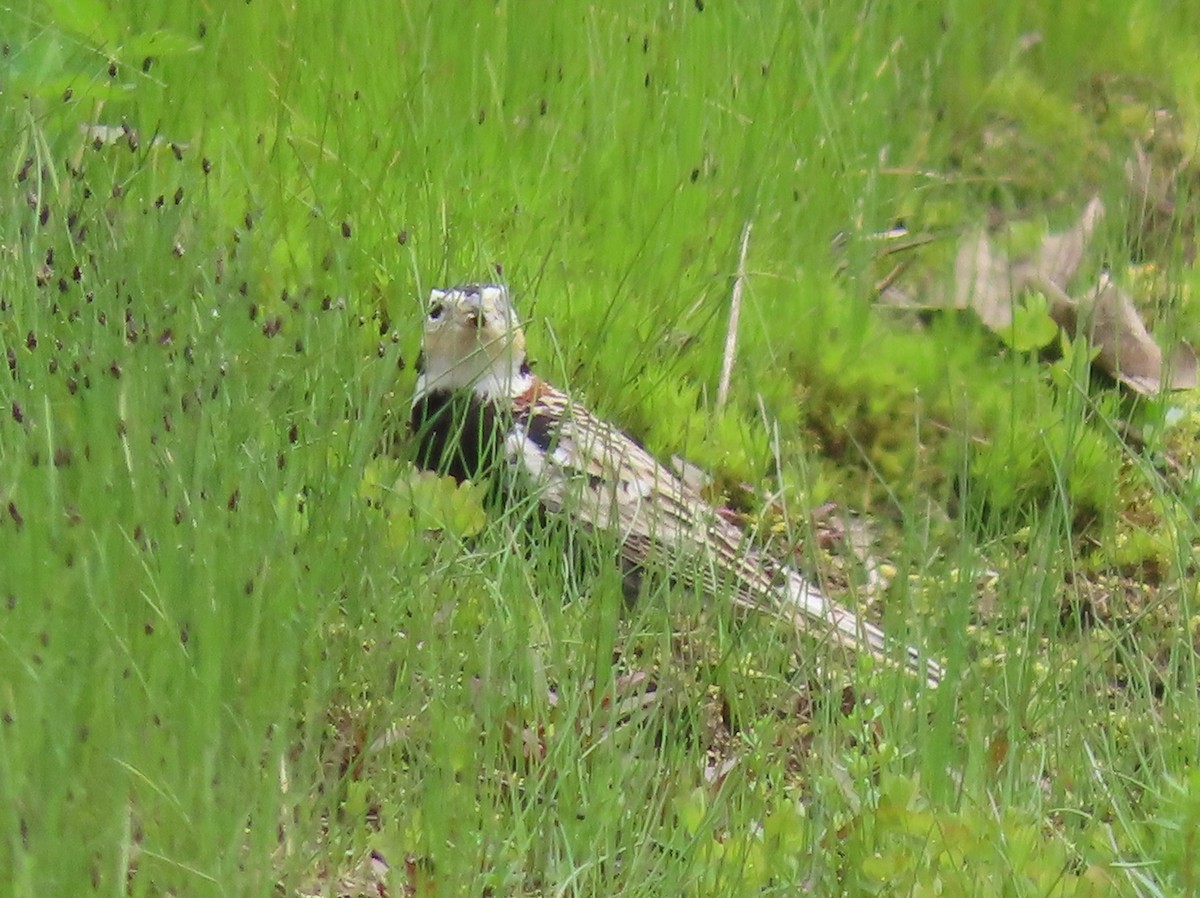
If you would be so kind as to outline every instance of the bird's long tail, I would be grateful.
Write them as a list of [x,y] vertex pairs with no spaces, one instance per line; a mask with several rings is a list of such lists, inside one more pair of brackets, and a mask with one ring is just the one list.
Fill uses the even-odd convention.
[[[828,599],[814,586],[794,571],[785,568],[786,582],[781,590],[791,607],[781,607],[780,611],[786,615],[793,608],[792,622],[799,629],[812,633],[813,620],[826,624],[839,643],[853,650],[864,650],[887,663],[896,663],[889,649],[889,641],[881,628],[863,619],[852,611]],[[940,664],[924,656],[920,649],[906,645],[903,664],[906,669],[925,680],[930,687],[937,687],[945,672]]]

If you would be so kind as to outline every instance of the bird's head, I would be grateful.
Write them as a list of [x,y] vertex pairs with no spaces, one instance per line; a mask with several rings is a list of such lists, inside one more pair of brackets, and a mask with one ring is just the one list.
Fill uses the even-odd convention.
[[434,390],[471,390],[486,399],[516,396],[528,389],[532,381],[526,359],[525,338],[505,287],[496,285],[471,285],[432,290],[424,325],[420,369],[415,397],[420,398]]

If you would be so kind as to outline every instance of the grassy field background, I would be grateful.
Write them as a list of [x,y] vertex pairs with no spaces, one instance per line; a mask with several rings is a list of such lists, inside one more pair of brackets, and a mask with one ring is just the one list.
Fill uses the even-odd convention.
[[[1073,221],[1093,194],[1111,208],[1090,265],[1134,286],[1142,314],[1164,340],[1200,337],[1194,298],[1195,152],[1200,139],[1199,17],[1188,2],[725,3],[234,3],[47,1],[0,5],[0,337],[8,364],[0,370],[0,893],[13,895],[582,894],[1193,895],[1200,889],[1200,714],[1196,662],[1194,396],[1131,397],[1089,371],[1084,347],[1019,353],[965,314],[904,314],[873,303],[879,233],[897,223],[938,236],[917,267],[946,283],[956,237],[987,224],[1026,244]],[[952,674],[935,693],[889,670],[848,667],[773,627],[660,587],[626,611],[615,570],[566,571],[560,535],[532,548],[482,508],[477,494],[413,477],[403,436],[425,296],[433,285],[503,279],[526,316],[537,367],[665,456],[677,453],[713,472],[726,498],[769,527],[785,503],[808,568],[901,635],[942,655]],[[853,552],[824,549],[806,522],[825,503],[869,521],[890,588],[873,593]],[[714,400],[741,233],[752,224],[737,365],[728,406]],[[1176,178],[1154,229],[1131,196],[1125,167],[1139,145]]]

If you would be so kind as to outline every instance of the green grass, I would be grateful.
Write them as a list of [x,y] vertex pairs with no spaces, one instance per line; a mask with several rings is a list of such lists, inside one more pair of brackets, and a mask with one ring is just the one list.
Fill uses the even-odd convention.
[[[908,4],[559,3],[231,4],[60,0],[0,5],[0,335],[8,360],[0,372],[0,894],[262,895],[364,889],[371,850],[388,860],[389,894],[759,894],[1168,895],[1200,891],[1197,661],[1192,397],[1134,401],[1088,376],[1082,346],[1046,362],[1004,348],[964,316],[915,322],[871,304],[873,233],[902,218],[915,229],[964,233],[993,215],[1041,232],[1071,220],[1094,191],[1112,208],[1102,254],[1118,276],[1154,281],[1145,308],[1158,334],[1198,337],[1187,166],[1175,215],[1152,245],[1130,231],[1123,166],[1139,139],[1161,160],[1191,159],[1200,140],[1199,20],[1186,3]],[[895,580],[871,613],[947,658],[952,676],[935,694],[887,670],[825,665],[826,652],[657,583],[626,609],[616,570],[564,550],[564,532],[530,542],[513,519],[482,516],[477,495],[411,477],[403,435],[424,299],[430,286],[502,276],[518,297],[539,368],[664,455],[678,452],[713,472],[734,501],[738,483],[785,498],[794,522],[825,501],[870,518]],[[753,222],[739,358],[729,406],[713,403],[740,233]],[[796,530],[847,601],[866,601],[855,562],[815,549],[808,526]],[[658,690],[645,711],[628,706],[648,681]],[[103,146],[82,129],[116,127]]]

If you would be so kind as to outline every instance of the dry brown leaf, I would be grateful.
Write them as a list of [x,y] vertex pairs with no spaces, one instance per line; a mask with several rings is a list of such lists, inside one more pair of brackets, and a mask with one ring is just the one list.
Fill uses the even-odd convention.
[[1046,280],[1064,288],[1077,273],[1085,257],[1088,243],[1106,212],[1103,202],[1097,197],[1093,197],[1076,223],[1066,231],[1047,235],[1033,257],[1013,260],[983,229],[963,237],[955,257],[953,293],[930,291],[924,299],[918,299],[897,284],[897,278],[889,276],[879,285],[879,300],[889,305],[914,309],[954,309],[974,311],[989,328],[999,331],[1012,326],[1013,309],[1018,297],[1036,279]]
[[1095,230],[1105,215],[1106,209],[1099,197],[1092,197],[1077,223],[1065,232],[1047,235],[1026,270],[1022,270],[1022,280],[1027,284],[1034,278],[1040,278],[1064,289],[1078,271],[1085,257],[1087,247]]
[[[903,290],[890,283],[880,295],[882,302],[908,308],[949,308],[973,311],[988,328],[1002,334],[1013,326],[1014,311],[1023,291],[1037,289],[1046,296],[1052,318],[1071,337],[1085,335],[1098,350],[1096,364],[1129,389],[1147,395],[1166,389],[1192,389],[1200,383],[1196,353],[1185,343],[1166,356],[1141,319],[1132,297],[1104,275],[1090,295],[1078,301],[1065,292],[1087,257],[1089,244],[1106,211],[1102,200],[1093,196],[1075,224],[1066,231],[1047,235],[1032,256],[1013,260],[982,230],[963,238],[955,258],[953,294],[933,292],[930,300],[918,304]],[[1146,165],[1143,153],[1133,169],[1140,174]]]
[[995,331],[1004,331],[1012,326],[1014,307],[1021,293],[1036,281],[1048,282],[1064,289],[1078,271],[1093,233],[1105,214],[1105,208],[1099,197],[1092,197],[1077,223],[1066,231],[1047,235],[1032,258],[1012,261],[985,233],[979,232],[964,241],[956,258],[954,308],[974,310],[986,326]]
[[972,309],[986,326],[997,332],[1011,327],[1013,303],[1023,286],[1014,280],[1016,272],[1004,252],[995,248],[991,240],[984,232],[980,231],[964,240],[959,249],[955,264],[955,290],[953,307],[957,309]]
[[1145,395],[1155,395],[1164,388],[1174,390],[1195,388],[1200,383],[1198,359],[1194,350],[1182,341],[1168,358],[1143,323],[1131,296],[1115,285],[1107,275],[1103,275],[1094,291],[1082,301],[1073,300],[1057,285],[1047,282],[1038,283],[1050,302],[1051,314],[1064,330],[1073,336],[1086,335],[1098,352],[1096,363],[1109,374],[1133,391]]

